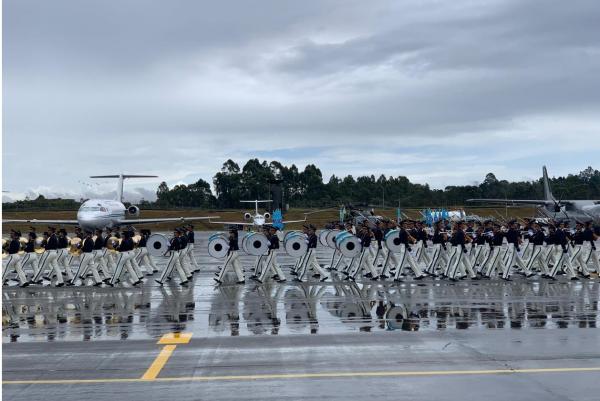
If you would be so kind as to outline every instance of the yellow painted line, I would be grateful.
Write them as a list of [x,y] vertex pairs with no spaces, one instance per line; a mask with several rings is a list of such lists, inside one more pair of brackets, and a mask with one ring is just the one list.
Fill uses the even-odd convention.
[[600,372],[600,367],[578,367],[574,368],[547,368],[513,369],[467,370],[408,371],[386,371],[364,372],[326,372],[304,373],[275,374],[239,375],[217,376],[205,376],[158,378],[155,375],[153,379],[140,378],[75,379],[55,380],[8,380],[2,381],[2,385],[33,384],[82,384],[144,382],[152,381],[161,382],[202,381],[206,382],[215,381],[224,381],[228,380],[239,381],[282,379],[325,378],[343,378],[350,377],[354,378],[369,377],[403,377],[426,376],[449,376],[474,375],[519,374],[552,373],[587,372]]
[[151,365],[147,370],[140,380],[155,380],[160,372],[171,356],[177,345],[165,345]]
[[192,336],[192,333],[183,333],[173,332],[175,333],[170,333],[163,335],[157,343],[162,345],[169,344],[188,344]]

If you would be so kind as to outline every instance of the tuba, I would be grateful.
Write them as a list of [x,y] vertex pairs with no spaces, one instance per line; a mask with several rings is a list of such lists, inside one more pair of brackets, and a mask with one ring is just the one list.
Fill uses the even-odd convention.
[[120,245],[121,239],[113,236],[114,237],[109,237],[108,241],[107,239],[106,247],[109,251],[113,252],[117,252],[117,250],[116,248]]
[[72,255],[80,255],[82,251],[81,250],[82,242],[84,242],[80,239],[82,238],[76,237],[69,241],[69,245],[70,245],[69,249],[69,253]]

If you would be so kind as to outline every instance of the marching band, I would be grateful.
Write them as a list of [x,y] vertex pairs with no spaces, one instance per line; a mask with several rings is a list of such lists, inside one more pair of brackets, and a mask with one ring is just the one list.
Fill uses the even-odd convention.
[[[453,281],[489,279],[496,277],[509,281],[514,274],[530,277],[537,275],[555,281],[558,275],[564,275],[569,279],[590,278],[592,273],[600,273],[600,255],[595,243],[600,237],[599,229],[588,222],[578,222],[573,230],[560,223],[544,223],[534,220],[525,220],[521,225],[515,220],[500,224],[494,221],[475,222],[455,221],[452,226],[448,221],[438,221],[428,228],[422,221],[403,220],[398,223],[390,220],[365,220],[361,223],[344,222],[319,231],[311,224],[305,225],[302,231],[288,231],[285,235],[272,225],[265,225],[262,232],[246,234],[241,242],[242,252],[256,257],[252,274],[249,278],[259,283],[272,279],[279,282],[286,282],[286,276],[279,259],[286,254],[296,259],[289,272],[295,282],[304,282],[311,277],[320,281],[332,280],[357,281],[362,277],[373,281],[390,279],[394,281],[421,280],[428,277]],[[138,233],[130,226],[118,233],[111,230],[82,231],[76,228],[73,238],[68,236],[66,230],[49,227],[40,238],[33,227],[26,238],[17,231],[12,231],[9,240],[3,240],[4,261],[3,286],[11,279],[17,280],[20,286],[49,283],[57,287],[82,285],[113,286],[127,281],[132,287],[141,284],[145,277],[159,272],[153,256],[168,256],[167,263],[155,281],[161,285],[172,279],[175,272],[182,286],[187,285],[200,267],[193,254],[195,241],[193,225],[175,228],[171,239],[144,229]],[[219,285],[225,281],[227,272],[234,272],[238,285],[246,282],[240,254],[240,244],[237,226],[231,226],[227,235],[218,233],[209,238],[209,255],[225,260],[213,280]],[[318,245],[334,250],[328,265],[317,260]],[[157,247],[154,236],[166,244]]]

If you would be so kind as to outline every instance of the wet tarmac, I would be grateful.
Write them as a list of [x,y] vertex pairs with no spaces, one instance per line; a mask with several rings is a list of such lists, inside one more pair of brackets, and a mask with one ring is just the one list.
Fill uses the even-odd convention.
[[[600,367],[600,332],[596,329],[600,286],[598,279],[577,281],[515,278],[511,283],[498,280],[454,283],[431,279],[401,283],[365,281],[352,284],[333,277],[331,282],[275,283],[236,285],[232,276],[223,286],[215,286],[212,278],[220,262],[206,255],[207,233],[197,233],[196,257],[203,269],[186,288],[172,282],[162,287],[150,279],[138,288],[50,287],[3,287],[3,389],[8,399],[70,399],[88,390],[89,399],[101,399],[132,390],[131,399],[164,399],[165,394],[202,399],[286,398],[291,399],[315,398],[365,399],[369,385],[381,399],[410,399],[420,398],[476,399],[463,392],[468,388],[484,391],[486,386],[498,389],[497,400],[512,393],[514,399],[567,399],[598,399],[600,369],[546,373],[525,372],[510,379],[498,370],[533,369],[594,369]],[[157,378],[181,379],[182,383],[139,380],[160,350],[155,341],[172,332],[193,333],[191,343],[178,347]],[[455,375],[424,374],[407,377],[406,372],[432,372],[442,369],[456,371]],[[332,254],[320,247],[318,257],[325,264]],[[388,385],[406,393],[384,393],[379,386]],[[561,387],[561,383],[570,387],[575,383],[584,386],[574,393]],[[474,385],[471,370],[491,372],[481,374]],[[253,394],[239,394],[239,388],[252,388]],[[283,266],[294,263],[289,257],[279,259]],[[244,266],[252,266],[253,258],[243,257]],[[364,372],[386,372],[390,375],[370,376]],[[116,386],[110,380],[133,379]],[[355,376],[326,376],[338,372]],[[448,386],[448,394],[435,386]],[[204,380],[218,375],[226,379]],[[266,375],[258,380],[247,375]],[[203,396],[193,396],[201,387]],[[68,379],[76,379],[75,383],[62,383]],[[39,380],[57,380],[45,384]]]

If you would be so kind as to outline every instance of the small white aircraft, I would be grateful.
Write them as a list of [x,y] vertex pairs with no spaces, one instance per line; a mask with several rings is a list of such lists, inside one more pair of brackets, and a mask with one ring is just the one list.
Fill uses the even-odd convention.
[[133,225],[169,222],[178,222],[202,220],[208,220],[212,217],[191,217],[139,219],[140,211],[139,207],[132,205],[126,208],[122,201],[123,191],[123,180],[129,178],[153,178],[158,177],[153,175],[131,175],[119,174],[117,175],[92,176],[89,178],[118,178],[117,191],[116,200],[104,199],[90,199],[85,201],[80,207],[78,211],[76,220],[49,220],[27,219],[2,219],[3,224],[18,223],[68,225],[77,225],[86,230],[100,229],[117,227],[125,225]]
[[[250,212],[244,213],[244,219],[247,221],[241,222],[222,221],[218,221],[208,220],[212,224],[223,224],[249,226],[253,226],[258,227],[262,226],[267,223],[268,220],[271,219],[271,214],[267,212],[261,214],[258,210],[258,203],[269,203],[273,200],[247,200],[245,201],[239,201],[242,203],[255,203],[255,212],[253,216]],[[299,222],[306,222],[306,216],[303,220],[299,220],[281,221],[282,224],[292,223]]]

